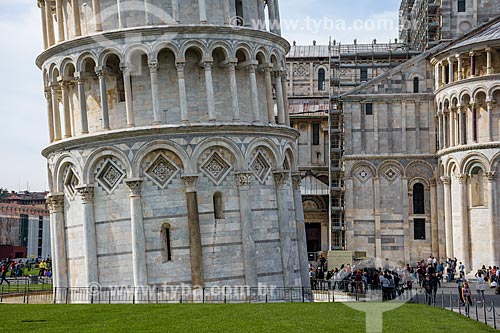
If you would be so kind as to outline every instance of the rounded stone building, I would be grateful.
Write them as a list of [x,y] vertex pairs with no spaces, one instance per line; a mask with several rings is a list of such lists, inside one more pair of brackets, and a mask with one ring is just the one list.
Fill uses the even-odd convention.
[[500,171],[500,110],[498,104],[500,97],[500,59],[498,55],[500,51],[500,17],[489,23],[452,43],[435,55],[432,62],[435,67],[435,87],[436,115],[439,169],[440,205],[444,224],[445,246],[441,257],[456,257],[464,263],[468,272],[478,269],[483,265],[500,265],[500,240],[499,203],[497,193],[500,193],[500,183],[497,176]]
[[85,287],[95,283],[105,286],[142,286],[190,284],[194,286],[245,285],[308,286],[307,259],[297,160],[297,132],[289,126],[284,69],[289,44],[280,36],[278,1],[181,0],[116,1],[112,0],[39,0],[46,48],[36,60],[43,73],[51,143],[42,151],[48,162],[52,242],[56,287]]

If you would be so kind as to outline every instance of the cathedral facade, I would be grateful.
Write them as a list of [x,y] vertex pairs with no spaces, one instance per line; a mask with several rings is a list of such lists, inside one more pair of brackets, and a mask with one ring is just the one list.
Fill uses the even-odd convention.
[[[43,33],[46,49],[36,60],[43,73],[51,144],[42,151],[48,161],[50,214],[56,287],[86,287],[95,282],[105,286],[144,286],[186,284],[194,286],[241,285],[308,286],[306,246],[298,169],[297,140],[299,133],[290,127],[284,66],[289,46],[273,23],[279,20],[279,1],[221,1],[201,0],[177,1],[121,2],[103,0],[85,1],[39,1],[43,22]],[[254,28],[251,22],[267,22]]]

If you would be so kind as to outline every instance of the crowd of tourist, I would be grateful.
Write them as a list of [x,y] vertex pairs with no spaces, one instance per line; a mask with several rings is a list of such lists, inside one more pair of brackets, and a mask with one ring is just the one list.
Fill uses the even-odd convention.
[[50,258],[44,259],[36,259],[38,258],[30,259],[15,259],[7,258],[0,261],[0,286],[4,282],[10,285],[10,281],[6,278],[8,274],[10,278],[17,278],[22,277],[25,273],[25,269],[28,271],[38,270],[38,277],[52,277],[52,267]]

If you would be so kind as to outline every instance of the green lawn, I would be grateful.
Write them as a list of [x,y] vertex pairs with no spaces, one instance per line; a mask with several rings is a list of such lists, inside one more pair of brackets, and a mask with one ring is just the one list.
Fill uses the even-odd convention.
[[[327,332],[365,332],[365,315],[339,303],[299,303],[291,304],[215,304],[117,305],[0,305],[0,312],[2,316],[0,323],[0,331],[30,331],[65,332],[77,330],[81,332],[136,331],[173,332]],[[407,304],[384,315],[384,332],[496,332],[493,329],[447,310],[414,304]]]
[[30,283],[29,285],[22,283],[16,283],[15,279],[10,281],[10,285],[4,282],[0,287],[0,293],[4,293],[23,292],[27,289],[30,291],[48,291],[52,290],[52,284],[44,284],[40,283],[36,284],[32,284]]

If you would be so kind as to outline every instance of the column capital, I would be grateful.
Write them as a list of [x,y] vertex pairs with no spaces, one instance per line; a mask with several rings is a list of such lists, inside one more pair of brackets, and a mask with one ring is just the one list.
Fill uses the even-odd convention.
[[187,176],[182,176],[181,178],[184,182],[186,192],[188,193],[197,191],[197,184],[198,176],[194,175],[185,175]]
[[492,99],[487,99],[486,102],[488,108],[489,106],[491,109],[496,102],[496,100]]
[[443,177],[440,178],[440,179],[443,184],[449,186],[447,185],[451,185],[451,177],[445,176]]
[[435,178],[431,178],[429,182],[431,187],[436,187],[437,185],[437,179]]
[[475,51],[470,51],[469,54],[469,56],[474,57],[472,56],[476,56],[474,55],[476,54]]
[[213,60],[205,60],[204,62],[203,60],[202,67],[206,70],[204,71],[211,70],[212,70],[213,64]]
[[140,178],[134,178],[130,179],[126,179],[125,182],[126,184],[129,188],[131,196],[141,196],[142,182],[144,181]]
[[488,182],[491,182],[489,183],[496,181],[498,178],[498,174],[495,172],[488,172],[484,175],[487,177]]
[[281,170],[277,171],[274,171],[273,174],[275,183],[277,187],[283,187],[287,185],[288,184],[289,172]]
[[76,187],[78,193],[81,197],[83,202],[86,203],[92,202],[93,201],[94,191],[94,185],[85,185]]
[[105,76],[106,72],[104,67],[102,66],[98,66],[100,67],[95,67],[95,71],[96,75],[100,78]]
[[60,213],[64,211],[64,194],[59,192],[57,193],[49,193],[46,198],[46,202],[50,213]]
[[178,61],[180,62],[176,62],[175,64],[178,71],[182,71],[183,72],[185,68],[186,64],[186,62],[184,61]]
[[460,184],[466,184],[468,177],[468,175],[466,174],[459,174],[458,173],[457,178]]
[[158,70],[158,65],[159,67],[158,63],[153,61],[154,62],[149,62],[148,64],[150,71],[155,72]]
[[237,186],[238,188],[247,187],[251,186],[251,184],[253,180],[253,173],[249,172],[241,172],[236,174],[237,178],[236,183],[237,181]]
[[300,187],[302,178],[300,173],[293,173],[292,176],[292,180],[293,188],[295,191],[300,190]]
[[120,64],[120,69],[124,75],[130,75],[130,74],[132,71],[132,69],[130,65],[128,64]]
[[459,54],[455,54],[455,58],[459,61],[461,61],[461,55]]

